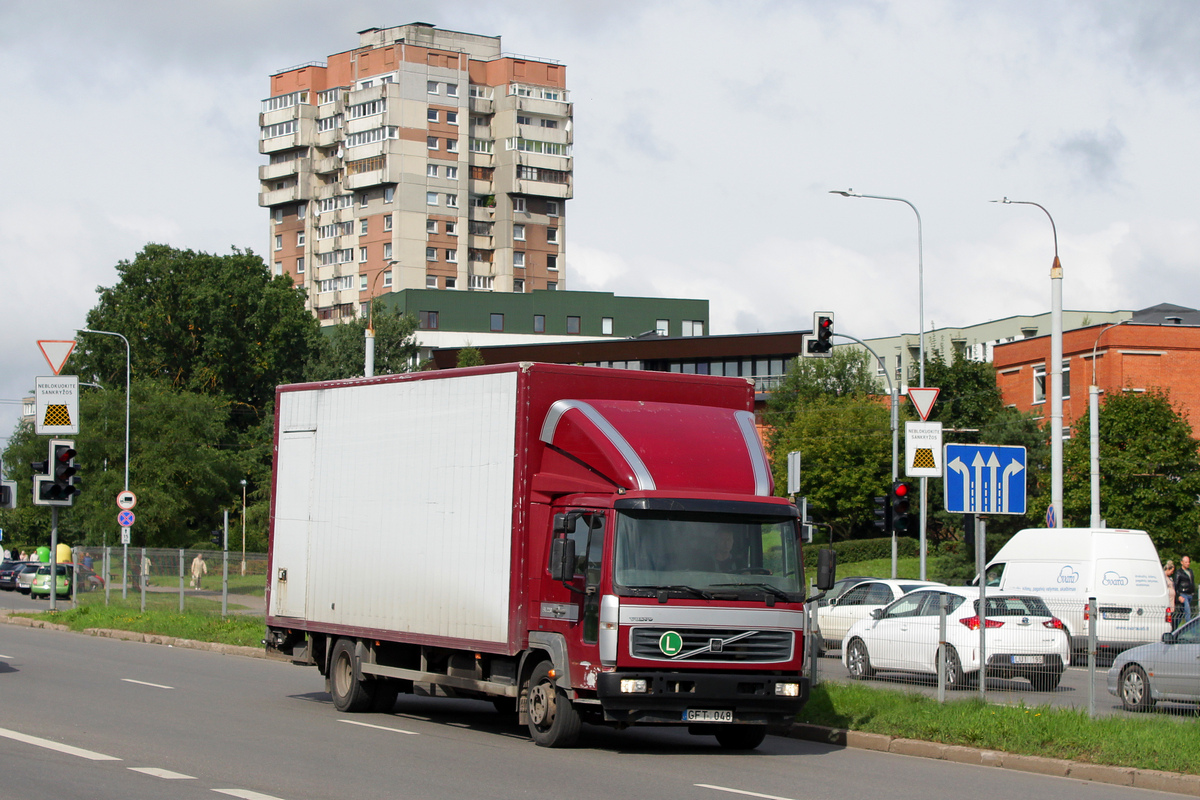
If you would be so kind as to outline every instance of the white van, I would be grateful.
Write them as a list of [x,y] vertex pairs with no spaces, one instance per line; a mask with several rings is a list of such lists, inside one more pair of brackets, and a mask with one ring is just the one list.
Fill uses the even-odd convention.
[[[987,583],[1002,590],[1028,592],[1042,596],[1050,610],[1065,624],[1074,652],[1086,652],[1088,631],[1085,613],[1097,613],[1098,652],[1116,653],[1142,643],[1159,641],[1162,634],[1171,630],[1168,587],[1155,546],[1145,531],[1120,529],[1061,528],[1063,529],[1022,529],[1005,544],[987,566]],[[1085,609],[1089,597],[1095,597],[1097,609]]]

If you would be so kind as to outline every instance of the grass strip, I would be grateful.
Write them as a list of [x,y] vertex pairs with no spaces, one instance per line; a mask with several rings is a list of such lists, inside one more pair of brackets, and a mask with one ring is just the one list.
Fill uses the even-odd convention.
[[860,686],[828,683],[817,685],[797,721],[837,728],[1014,753],[1117,766],[1200,774],[1200,765],[1196,758],[1196,730],[1193,723],[1164,716],[1088,718],[1086,711],[1046,707],[996,706],[974,699],[954,700],[941,705],[927,696]]
[[263,616],[234,614],[222,618],[219,602],[188,598],[189,608],[182,613],[178,612],[178,598],[173,597],[152,600],[148,598],[146,612],[141,612],[139,599],[114,599],[107,607],[102,603],[90,603],[52,614],[48,612],[20,615],[64,625],[76,632],[91,628],[124,630],[170,637],[243,646],[261,647],[265,632],[265,622]]

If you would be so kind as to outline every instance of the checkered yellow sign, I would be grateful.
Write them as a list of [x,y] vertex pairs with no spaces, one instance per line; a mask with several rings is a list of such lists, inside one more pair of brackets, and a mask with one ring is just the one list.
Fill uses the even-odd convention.
[[71,421],[68,406],[64,404],[48,404],[44,416],[43,425],[50,426],[71,426]]
[[931,448],[916,448],[914,454],[911,468],[916,469],[936,469],[937,465]]

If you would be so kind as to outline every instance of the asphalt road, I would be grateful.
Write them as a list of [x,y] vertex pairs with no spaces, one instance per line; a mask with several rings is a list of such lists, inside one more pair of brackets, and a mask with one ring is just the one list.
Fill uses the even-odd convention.
[[969,796],[975,799],[1052,796],[1066,800],[1126,800],[1141,790],[770,737],[754,754],[729,754],[708,737],[693,737],[678,729],[635,728],[624,731],[585,726],[580,748],[553,751],[535,746],[515,722],[483,702],[402,697],[391,714],[343,715],[334,710],[317,671],[284,663],[0,624],[0,796],[130,800],[227,796],[257,800],[313,800],[321,798],[520,798],[565,795],[577,800],[635,797],[697,800],[750,797],[784,800],[877,796],[897,800]]

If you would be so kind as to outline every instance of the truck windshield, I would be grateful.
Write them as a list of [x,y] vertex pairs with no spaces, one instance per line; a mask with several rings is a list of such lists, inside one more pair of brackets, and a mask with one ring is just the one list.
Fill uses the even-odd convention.
[[619,512],[616,528],[614,578],[618,594],[645,595],[661,590],[692,596],[755,595],[796,595],[804,591],[795,519],[786,518],[756,518],[651,511]]

